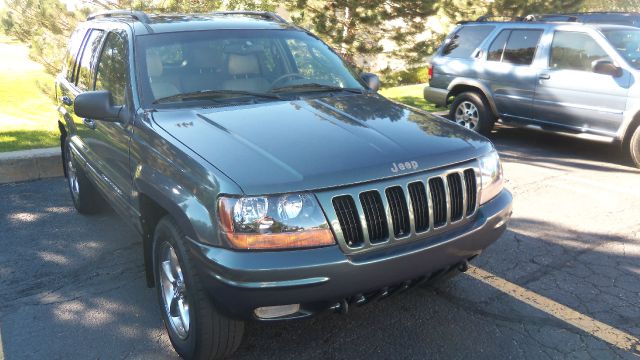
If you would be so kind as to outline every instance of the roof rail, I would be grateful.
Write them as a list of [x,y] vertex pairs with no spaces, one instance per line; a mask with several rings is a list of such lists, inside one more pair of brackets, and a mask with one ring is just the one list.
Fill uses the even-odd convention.
[[[524,21],[533,21],[546,22],[544,21],[551,22],[557,21],[574,22],[578,22],[577,12],[570,14],[531,14],[524,17]],[[554,20],[550,20],[550,18],[554,18]]]
[[261,11],[218,11],[211,14],[216,15],[236,15],[257,16],[268,20],[272,20],[281,23],[287,24],[288,22],[283,18],[275,13],[271,12]]
[[109,11],[104,11],[91,14],[87,17],[87,21],[93,20],[98,18],[123,17],[130,17],[141,22],[146,24],[150,22],[149,17],[145,13],[141,11],[119,10],[107,10]]
[[475,22],[479,22],[500,21],[505,22],[514,21],[521,21],[525,20],[521,17],[517,16],[503,16],[483,15],[485,16],[481,16],[475,20]]

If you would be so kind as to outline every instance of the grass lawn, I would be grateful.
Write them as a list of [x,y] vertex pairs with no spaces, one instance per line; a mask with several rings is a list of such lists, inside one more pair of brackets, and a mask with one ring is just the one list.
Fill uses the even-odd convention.
[[426,84],[418,84],[416,85],[411,85],[388,88],[380,90],[380,94],[388,98],[429,112],[446,110],[446,108],[437,107],[433,104],[426,101],[423,96],[423,90]]
[[57,129],[57,115],[52,100],[40,89],[44,87],[51,87],[53,83],[53,78],[44,72],[41,66],[28,58],[28,51],[27,47],[0,34],[0,98],[0,152],[57,146],[59,133]]

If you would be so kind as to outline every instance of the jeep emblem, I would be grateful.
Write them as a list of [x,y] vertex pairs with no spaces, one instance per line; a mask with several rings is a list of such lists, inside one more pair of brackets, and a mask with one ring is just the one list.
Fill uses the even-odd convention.
[[392,163],[391,171],[394,173],[398,173],[399,171],[416,170],[419,166],[417,161],[410,161],[405,162],[397,163]]

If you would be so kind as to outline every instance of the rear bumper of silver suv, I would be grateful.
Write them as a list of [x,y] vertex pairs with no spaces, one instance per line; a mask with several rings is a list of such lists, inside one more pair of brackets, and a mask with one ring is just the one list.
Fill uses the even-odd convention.
[[447,105],[447,98],[449,91],[445,89],[434,88],[429,86],[426,86],[423,91],[423,95],[426,101],[436,104],[439,107],[443,107]]
[[445,232],[427,235],[422,239],[355,254],[346,254],[339,246],[293,251],[265,252],[241,252],[208,246],[192,241],[191,246],[197,270],[212,300],[218,309],[230,317],[241,319],[259,319],[253,314],[256,308],[270,306],[300,304],[300,309],[297,313],[272,320],[280,320],[304,317],[318,313],[334,307],[338,304],[357,301],[364,295],[374,293],[385,294],[379,289],[396,289],[415,280],[454,266],[476,256],[498,239],[505,230],[512,213],[512,196],[508,190],[503,190],[496,198],[479,207],[472,218],[459,227],[454,227]]

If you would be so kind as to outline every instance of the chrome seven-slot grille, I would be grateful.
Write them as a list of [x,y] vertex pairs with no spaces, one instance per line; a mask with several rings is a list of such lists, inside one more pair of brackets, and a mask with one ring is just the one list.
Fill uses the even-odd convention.
[[428,236],[427,234],[441,232],[474,215],[477,208],[478,191],[476,171],[468,166],[433,174],[412,177],[405,181],[388,181],[382,187],[363,191],[355,190],[331,197],[331,204],[335,213],[335,220],[332,225],[340,242],[350,250],[376,247],[380,245],[412,238]]

